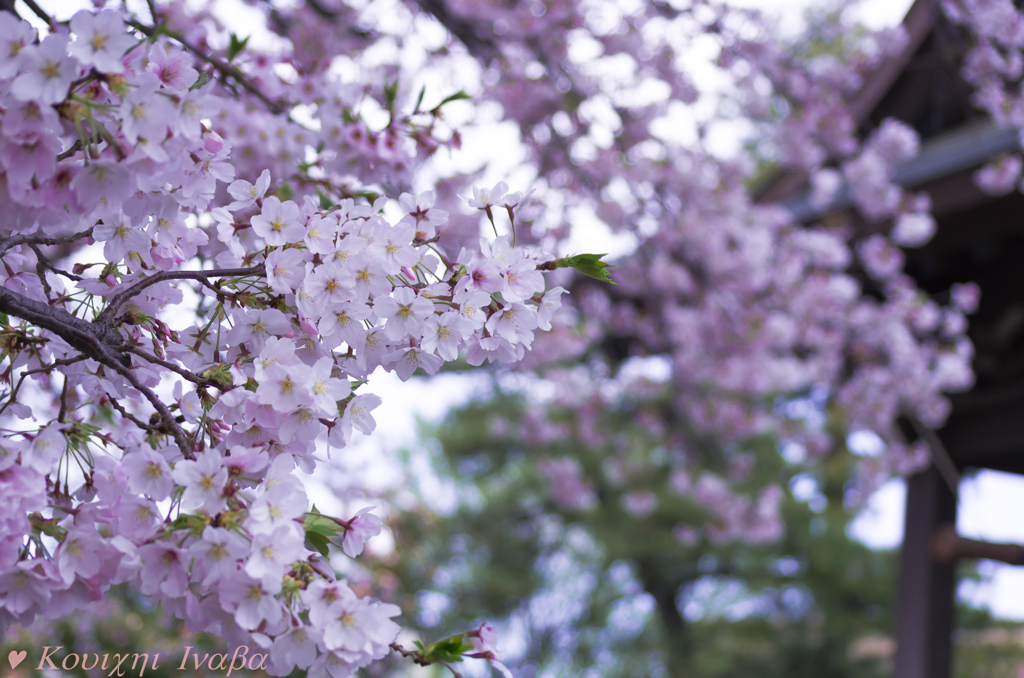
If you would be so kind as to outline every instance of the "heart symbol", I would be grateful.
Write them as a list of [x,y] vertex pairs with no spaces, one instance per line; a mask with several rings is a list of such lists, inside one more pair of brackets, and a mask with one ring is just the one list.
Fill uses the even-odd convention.
[[12,651],[9,653],[8,658],[12,670],[16,668],[26,657],[27,653],[25,650],[19,651],[21,652]]

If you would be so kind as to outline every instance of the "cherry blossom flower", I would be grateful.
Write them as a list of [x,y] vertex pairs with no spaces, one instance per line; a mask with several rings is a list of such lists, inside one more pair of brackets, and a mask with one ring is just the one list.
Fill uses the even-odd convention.
[[426,329],[422,338],[421,347],[424,351],[436,352],[439,357],[447,361],[455,360],[458,356],[460,343],[473,332],[473,324],[458,312],[448,312],[440,316],[432,315],[426,320]]
[[[188,53],[183,51],[169,50],[163,41],[157,41],[151,48],[148,56],[149,60],[147,67],[150,72],[157,76],[163,86],[171,92],[184,96],[198,78],[198,73],[192,66],[192,58]],[[263,171],[268,174],[266,182],[269,187],[269,172]],[[232,193],[236,200],[242,199]]]
[[[124,100],[120,109],[123,120],[122,130],[129,143],[137,143],[142,137],[152,146],[156,146],[163,142],[176,116],[176,110],[172,100],[160,93],[155,85],[136,87]],[[155,161],[164,158],[161,156],[154,156]]]
[[226,612],[232,613],[237,624],[244,629],[254,630],[264,623],[275,625],[279,623],[285,614],[281,602],[275,597],[281,588],[280,579],[270,578],[255,580],[239,572],[238,576],[220,579],[220,593],[221,605]]
[[350,439],[352,430],[356,430],[367,435],[373,432],[376,425],[370,412],[382,403],[381,399],[377,396],[372,394],[363,394],[355,397],[346,405],[340,427],[346,441]]
[[0,13],[0,79],[7,79],[13,77],[18,71],[18,58],[25,47],[33,44],[36,37],[36,30],[27,22],[21,21],[12,13]]
[[258,580],[268,577],[279,579],[286,573],[291,562],[297,560],[304,550],[302,538],[294,527],[295,523],[289,521],[270,532],[259,533],[254,536],[251,546],[251,554],[246,562],[244,570],[251,577]]
[[347,380],[338,379],[331,376],[335,366],[334,360],[329,357],[322,357],[313,365],[310,390],[313,396],[313,403],[319,410],[321,415],[336,416],[338,411],[337,402],[350,394],[351,388]]
[[508,190],[508,184],[503,181],[499,181],[492,189],[473,187],[473,197],[468,200],[469,206],[481,210],[489,210],[490,207],[496,204],[500,204]]
[[895,243],[909,247],[918,247],[929,241],[935,233],[936,227],[934,220],[930,215],[917,213],[900,214],[891,236]]
[[207,526],[203,531],[201,539],[193,543],[189,549],[190,556],[194,558],[198,573],[202,573],[201,585],[206,588],[225,578],[233,578],[239,570],[239,560],[248,553],[249,547],[240,535],[221,527]]
[[342,547],[346,555],[353,558],[362,553],[365,542],[370,538],[380,533],[383,523],[378,517],[370,513],[375,507],[367,507],[362,509],[349,521],[343,538]]
[[313,401],[313,395],[311,389],[311,372],[308,366],[300,364],[284,365],[273,363],[265,371],[265,380],[259,385],[256,394],[259,401],[272,407],[279,412],[290,412],[301,406],[311,405]]
[[173,481],[186,488],[182,497],[182,507],[189,509],[202,508],[212,515],[221,510],[225,505],[223,490],[227,482],[228,476],[221,454],[213,449],[196,456],[195,460],[185,460],[177,462],[172,472]]
[[239,179],[231,183],[228,187],[228,192],[236,200],[228,205],[226,209],[233,211],[244,209],[253,205],[264,197],[270,185],[271,179],[269,170],[263,170],[255,184],[249,182],[243,179]]
[[266,258],[267,278],[271,288],[280,293],[286,294],[297,289],[305,278],[305,265],[308,258],[298,249],[285,249],[272,251]]
[[433,314],[433,305],[429,300],[417,295],[414,290],[407,288],[400,288],[390,296],[375,300],[373,309],[380,320],[385,320],[384,333],[391,340],[396,341],[408,336],[419,337],[425,325],[426,319]]
[[11,93],[21,101],[35,100],[43,104],[57,104],[65,99],[71,84],[78,75],[78,62],[67,55],[68,37],[63,35],[51,34],[46,36],[38,46],[28,45],[20,50],[19,59],[20,72],[11,85]]
[[86,10],[81,10],[71,18],[71,29],[76,38],[70,45],[70,53],[84,64],[92,67],[102,73],[123,73],[122,54],[134,44],[134,40],[126,33],[123,18],[119,13],[111,10],[104,10],[94,14]]
[[300,219],[300,212],[298,207],[291,199],[283,202],[272,196],[263,201],[263,206],[260,214],[252,217],[251,224],[254,231],[259,237],[263,238],[268,245],[274,247],[282,246],[288,243],[302,240],[304,236],[304,229]]
[[415,222],[415,236],[421,240],[429,240],[437,236],[437,229],[447,223],[449,216],[446,211],[434,208],[436,201],[436,191],[426,191],[414,196],[408,193],[402,193],[399,198],[399,204]]
[[145,494],[158,501],[165,499],[171,492],[174,482],[171,475],[171,470],[164,456],[155,450],[140,448],[123,457],[122,463],[128,478],[129,486],[134,492]]
[[89,578],[95,576],[99,571],[102,562],[101,556],[104,546],[101,540],[94,533],[90,534],[84,530],[77,529],[67,533],[58,551],[56,562],[58,571],[65,584],[70,586],[76,577]]

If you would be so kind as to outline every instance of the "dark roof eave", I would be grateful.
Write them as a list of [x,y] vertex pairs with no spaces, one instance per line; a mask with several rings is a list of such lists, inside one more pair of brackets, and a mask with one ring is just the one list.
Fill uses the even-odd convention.
[[[925,143],[917,156],[897,169],[894,180],[899,185],[905,188],[913,188],[943,177],[978,166],[999,155],[1021,150],[1020,134],[1012,128],[1000,128],[990,119],[983,119],[934,138]],[[811,204],[809,190],[805,189],[790,199],[781,202],[799,222],[810,221],[830,212],[846,209],[853,205],[848,185],[844,184],[830,203],[819,208]]]

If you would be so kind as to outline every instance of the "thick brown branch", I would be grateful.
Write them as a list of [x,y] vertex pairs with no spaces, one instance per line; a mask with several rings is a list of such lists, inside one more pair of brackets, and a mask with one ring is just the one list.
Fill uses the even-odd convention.
[[0,0],[0,11],[5,11],[10,13],[16,16],[16,17],[21,18],[17,11],[15,7],[15,0]]
[[64,244],[91,236],[93,230],[90,226],[88,230],[64,236],[54,237],[49,237],[30,235],[18,235],[12,236],[0,241],[0,255],[2,255],[12,248],[19,245],[30,245],[39,246]]
[[87,356],[105,364],[116,363],[123,366],[128,357],[124,355],[125,346],[123,339],[119,333],[108,324],[95,321],[91,323],[75,316],[65,310],[31,299],[11,290],[0,287],[0,312],[23,319],[39,327],[50,331]]
[[93,359],[120,374],[151,403],[158,413],[166,431],[173,436],[183,455],[188,459],[194,459],[192,445],[168,408],[151,389],[142,384],[130,369],[130,358],[124,353],[127,349],[120,334],[108,324],[98,319],[91,323],[83,320],[65,311],[28,298],[0,286],[0,311],[24,319],[37,326],[55,333],[87,357]]
[[493,42],[480,35],[479,27],[473,23],[451,12],[445,3],[440,0],[415,0],[416,4],[423,10],[434,16],[454,37],[464,44],[470,53],[474,56],[481,59],[485,64],[500,54]]
[[217,278],[259,276],[265,274],[265,268],[262,264],[254,267],[229,269],[217,269],[206,271],[169,271],[155,274],[136,283],[111,297],[106,308],[96,318],[96,322],[107,323],[112,322],[120,307],[129,299],[148,287],[169,280],[196,280],[209,284],[209,278]]

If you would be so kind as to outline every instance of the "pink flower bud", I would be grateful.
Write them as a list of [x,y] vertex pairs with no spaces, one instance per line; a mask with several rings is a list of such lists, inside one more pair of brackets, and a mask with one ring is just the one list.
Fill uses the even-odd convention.
[[218,135],[214,133],[204,135],[204,148],[212,154],[216,154],[220,152],[224,145],[223,139]]

